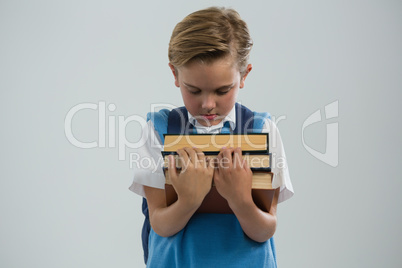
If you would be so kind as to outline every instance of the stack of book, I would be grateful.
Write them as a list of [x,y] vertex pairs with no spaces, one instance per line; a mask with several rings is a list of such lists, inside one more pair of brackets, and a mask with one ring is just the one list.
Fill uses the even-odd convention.
[[[173,154],[176,159],[176,167],[179,171],[183,168],[183,164],[178,157],[177,150],[185,147],[198,148],[206,155],[210,158],[215,158],[223,147],[231,147],[235,148],[239,147],[242,149],[243,159],[247,162],[253,173],[252,184],[252,196],[255,203],[262,210],[268,212],[270,208],[274,194],[275,189],[272,188],[271,155],[269,152],[269,133],[254,133],[252,134],[211,134],[179,135],[165,134],[164,150],[162,152],[164,159],[165,183],[166,203],[168,207],[177,200],[177,195],[172,185],[167,171],[168,167],[168,155]],[[210,191],[197,211],[199,213],[233,213],[225,199],[221,196],[213,185]]]

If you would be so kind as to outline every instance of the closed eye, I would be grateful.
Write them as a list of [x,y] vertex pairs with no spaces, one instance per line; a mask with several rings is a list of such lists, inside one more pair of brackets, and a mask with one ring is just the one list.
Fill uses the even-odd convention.
[[228,86],[224,87],[220,89],[219,88],[216,92],[217,95],[224,95],[228,93],[232,90],[233,86]]
[[190,94],[194,95],[198,95],[202,92],[199,90],[187,90],[191,93]]
[[[218,96],[221,96],[226,94],[230,92],[234,86],[234,84],[229,84],[231,85],[226,85],[216,89],[215,92]],[[184,83],[184,85],[189,93],[193,95],[198,95],[202,93],[202,90],[194,86],[190,85],[186,83]]]
[[230,90],[227,90],[223,91],[217,91],[217,95],[223,95],[227,94]]

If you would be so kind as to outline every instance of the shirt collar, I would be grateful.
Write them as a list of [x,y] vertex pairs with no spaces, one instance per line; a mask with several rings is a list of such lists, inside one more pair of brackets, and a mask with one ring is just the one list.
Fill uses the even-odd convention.
[[236,111],[235,106],[234,104],[231,110],[227,116],[217,125],[206,127],[202,125],[198,122],[194,116],[192,116],[188,111],[188,117],[189,121],[195,128],[204,129],[208,131],[211,130],[221,129],[224,125],[225,122],[229,122],[229,124],[232,130],[234,130],[236,126],[236,119],[235,121],[236,115]]

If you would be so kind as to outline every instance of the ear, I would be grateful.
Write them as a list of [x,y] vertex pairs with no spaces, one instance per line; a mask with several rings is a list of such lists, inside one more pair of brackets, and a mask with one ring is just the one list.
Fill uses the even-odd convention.
[[178,72],[176,68],[170,63],[168,64],[171,70],[175,80],[175,86],[178,87],[179,87],[178,74]]
[[246,68],[245,73],[244,72],[242,79],[241,77],[240,86],[238,87],[242,88],[244,87],[245,81],[246,78],[251,71],[252,69],[252,65],[250,64],[248,64]]

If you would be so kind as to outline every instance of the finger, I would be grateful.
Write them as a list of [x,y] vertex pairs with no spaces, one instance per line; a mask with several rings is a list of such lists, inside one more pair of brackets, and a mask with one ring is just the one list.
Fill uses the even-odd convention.
[[203,153],[201,149],[194,147],[193,148],[196,154],[198,159],[197,162],[198,163],[200,164],[202,168],[208,168],[208,163],[207,163],[205,154]]
[[171,181],[175,182],[177,178],[177,173],[175,159],[173,155],[168,155],[168,174]]
[[205,157],[207,163],[209,167],[213,168],[217,168],[218,166],[218,156],[213,157],[212,155],[212,157],[208,156],[206,156],[206,159]]
[[214,170],[213,179],[215,183],[220,180],[221,173],[220,172],[219,166],[220,166],[218,157],[213,159],[212,160],[214,168]]
[[242,168],[244,167],[244,163],[245,161],[243,160],[242,153],[241,149],[239,147],[234,150],[233,159],[233,163],[235,167]]
[[187,147],[184,148],[184,149],[187,153],[189,155],[189,159],[193,164],[197,162],[198,161],[198,157],[196,152],[193,148]]
[[217,155],[223,155],[224,151],[229,150],[231,154],[232,153],[234,152],[234,148],[232,147],[222,147],[220,150],[219,154]]
[[218,158],[220,156],[222,156],[224,148],[225,150],[226,148],[227,147],[222,147],[219,152],[218,154]]
[[222,168],[226,168],[226,163],[227,165],[226,160],[227,160],[224,156],[224,150],[222,150],[222,152],[217,156],[215,164],[216,164],[216,168],[219,170],[224,169]]
[[251,169],[248,162],[244,159],[243,160],[243,168],[247,171],[251,172]]
[[212,173],[215,168],[215,161],[217,161],[217,160],[215,157],[214,159],[207,156],[205,158],[205,164],[208,170],[210,170]]
[[214,160],[214,162],[216,169],[220,169],[221,168],[221,164],[223,156],[223,151],[221,151]]
[[228,148],[224,150],[223,151],[221,163],[222,167],[229,168],[233,167],[232,166],[232,156],[233,148]]
[[179,159],[181,162],[182,171],[184,171],[191,163],[189,157],[187,153],[184,149],[179,149],[178,151],[177,149],[178,156],[179,154]]
[[197,156],[199,161],[205,161],[205,155],[201,150],[201,149],[195,147],[193,148]]

